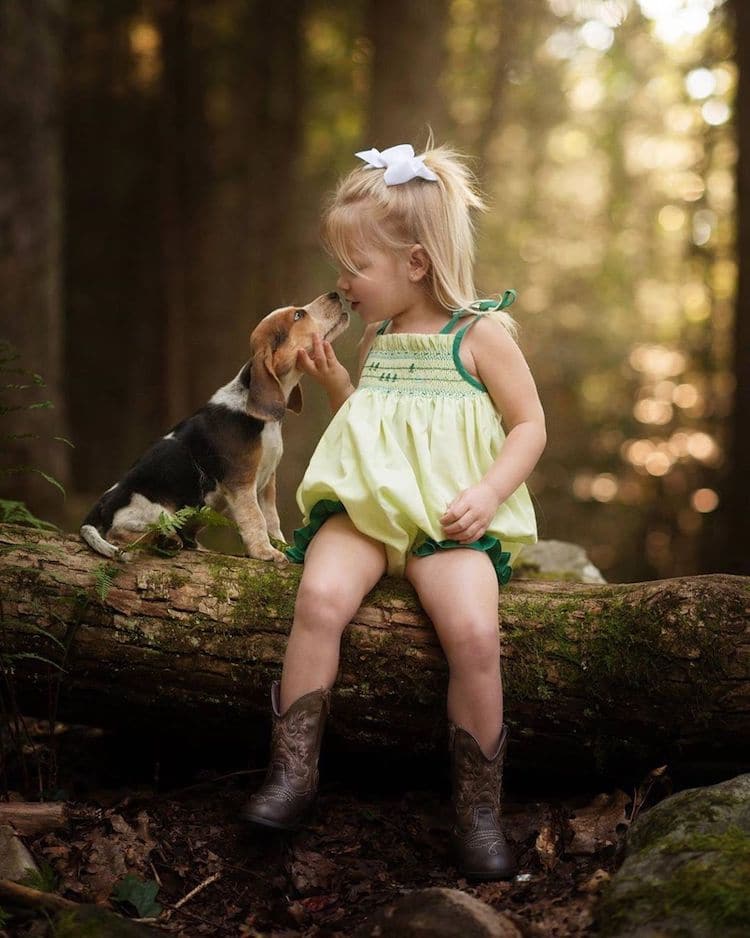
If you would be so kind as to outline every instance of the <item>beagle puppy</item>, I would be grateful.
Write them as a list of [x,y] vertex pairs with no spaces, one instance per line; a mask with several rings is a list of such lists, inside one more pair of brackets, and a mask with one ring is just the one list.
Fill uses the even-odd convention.
[[[129,559],[122,547],[136,539],[164,512],[173,512],[186,506],[206,506],[229,513],[237,524],[247,553],[253,558],[287,564],[286,556],[270,544],[269,535],[284,541],[276,507],[275,472],[282,454],[281,422],[287,408],[299,414],[303,398],[298,384],[303,373],[296,368],[297,349],[312,350],[313,335],[332,341],[348,327],[349,313],[337,292],[321,295],[304,307],[285,306],[270,313],[259,323],[250,336],[250,357],[233,380],[215,392],[206,405],[173,428],[146,451],[121,480],[104,493],[86,517],[79,532],[87,544],[105,557]],[[181,546],[196,547],[196,531],[181,529]]]

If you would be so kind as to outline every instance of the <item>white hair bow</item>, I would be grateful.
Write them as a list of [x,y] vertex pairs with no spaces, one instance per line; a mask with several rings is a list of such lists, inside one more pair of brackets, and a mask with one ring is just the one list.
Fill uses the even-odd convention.
[[374,148],[366,151],[358,151],[355,155],[367,163],[369,168],[385,168],[384,179],[386,185],[396,185],[404,183],[418,177],[431,181],[437,181],[437,177],[434,172],[424,165],[424,158],[415,156],[413,147],[409,144],[402,144],[387,149],[381,152]]

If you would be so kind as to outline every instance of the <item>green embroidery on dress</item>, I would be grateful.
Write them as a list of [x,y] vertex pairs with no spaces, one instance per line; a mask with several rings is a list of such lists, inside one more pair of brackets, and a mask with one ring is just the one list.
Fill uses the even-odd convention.
[[477,398],[488,397],[487,393],[474,388],[465,381],[459,380],[446,385],[424,386],[415,386],[400,382],[395,386],[390,383],[375,384],[361,381],[358,390],[367,391],[382,394],[422,397],[429,399],[434,399],[442,397],[449,398]]
[[[474,380],[468,380],[455,360],[456,336],[449,334],[441,334],[436,347],[413,347],[407,337],[413,337],[417,334],[387,334],[377,337],[371,347],[363,368],[359,388],[388,393],[405,394],[412,396],[463,398],[486,394],[486,388]],[[436,334],[420,335],[419,339],[436,339]],[[388,347],[390,341],[394,347]]]
[[452,363],[443,365],[423,365],[420,367],[412,363],[411,365],[401,364],[397,364],[393,362],[376,362],[371,365],[365,365],[363,371],[378,371],[382,363],[390,371],[402,371],[412,375],[426,372],[432,374],[439,371],[446,371],[449,375],[456,370]]

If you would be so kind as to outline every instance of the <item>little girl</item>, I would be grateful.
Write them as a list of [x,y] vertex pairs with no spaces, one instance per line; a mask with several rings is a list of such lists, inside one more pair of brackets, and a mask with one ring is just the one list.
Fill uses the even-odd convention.
[[324,387],[335,415],[312,457],[296,497],[306,519],[286,554],[304,565],[281,680],[271,687],[273,723],[270,764],[264,784],[243,809],[245,820],[282,829],[295,828],[316,795],[321,738],[338,669],[340,637],[367,594],[385,573],[405,576],[414,587],[444,649],[450,672],[447,705],[455,814],[453,837],[460,869],[471,880],[512,877],[517,863],[500,827],[502,773],[508,733],[503,721],[499,644],[498,595],[523,544],[537,542],[535,515],[525,483],[547,442],[544,416],[532,375],[514,338],[515,322],[502,310],[516,299],[512,289],[499,300],[476,300],[473,281],[474,231],[470,211],[485,207],[463,158],[447,147],[429,148],[418,158],[407,144],[355,154],[365,162],[342,180],[323,216],[322,239],[339,266],[338,293],[366,324],[359,355],[359,385],[356,390],[329,343],[317,340],[311,355],[300,349],[298,366]]

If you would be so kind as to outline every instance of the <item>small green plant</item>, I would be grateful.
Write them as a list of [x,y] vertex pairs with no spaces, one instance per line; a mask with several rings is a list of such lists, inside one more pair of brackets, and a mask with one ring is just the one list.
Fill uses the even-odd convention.
[[115,564],[105,562],[98,565],[94,569],[94,588],[97,595],[103,604],[108,593],[115,581],[122,571],[121,567]]
[[58,885],[58,877],[50,865],[47,861],[42,861],[38,869],[29,868],[19,883],[42,892],[55,892]]
[[103,930],[103,923],[100,917],[92,917],[89,921],[82,917],[83,909],[60,912],[57,916],[54,923],[51,923],[51,932],[52,938],[101,938],[109,933]]
[[159,890],[159,885],[153,880],[142,881],[131,872],[117,884],[111,896],[112,900],[123,906],[134,908],[139,918],[156,917],[161,913],[162,906],[154,900]]
[[10,923],[11,918],[11,914],[5,910],[0,906],[0,928],[3,928]]
[[[39,798],[53,786],[56,762],[52,742],[52,730],[54,719],[50,716],[50,745],[46,751],[32,740],[27,724],[19,708],[15,684],[15,672],[23,660],[34,660],[42,662],[54,669],[58,680],[64,669],[60,664],[35,651],[11,652],[3,651],[8,645],[3,634],[7,626],[5,610],[0,596],[0,720],[0,775],[5,791],[9,788],[8,766],[10,754],[14,754],[22,773],[26,792],[31,791],[31,776],[28,754],[33,752],[35,764],[34,771]],[[22,400],[24,393],[46,387],[42,377],[18,366],[18,355],[7,342],[0,341],[0,418],[22,411],[33,411],[54,407],[50,400],[30,402]],[[0,499],[0,521],[25,525],[44,530],[56,530],[56,526],[37,518],[21,500]],[[65,490],[57,479],[37,467],[25,465],[0,466],[0,478],[32,473],[39,475],[65,496]],[[36,432],[0,432],[0,445],[16,440],[40,438]],[[26,632],[36,633],[66,651],[65,646],[54,636],[41,627],[27,622],[24,626]],[[52,439],[72,447],[72,443],[63,437],[56,436]],[[17,402],[20,393],[22,402]]]
[[236,527],[236,522],[205,505],[201,507],[186,506],[173,513],[161,512],[157,520],[149,525],[141,536],[122,549],[128,554],[138,551],[151,550],[163,556],[176,556],[183,544],[183,540],[192,541],[197,530],[207,527]]
[[[20,356],[7,341],[0,341],[0,375],[2,379],[0,386],[0,417],[22,410],[30,411],[55,407],[50,400],[38,401],[30,403],[10,403],[5,400],[7,393],[23,392],[46,387],[42,376],[14,365]],[[65,491],[61,483],[51,475],[34,466],[21,465],[0,467],[0,476],[10,476],[25,473],[33,473],[38,475],[60,491],[64,498]],[[0,441],[28,439],[39,439],[39,434],[31,432],[2,432],[0,436]],[[53,440],[72,447],[72,442],[64,437],[54,435]],[[7,380],[10,375],[21,376],[19,380]],[[24,503],[16,502],[16,506]]]
[[23,502],[11,500],[0,499],[0,523],[7,523],[28,526],[42,530],[50,530],[57,531],[60,529],[56,525],[38,518],[31,512]]

